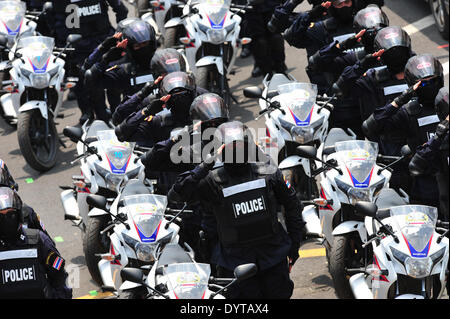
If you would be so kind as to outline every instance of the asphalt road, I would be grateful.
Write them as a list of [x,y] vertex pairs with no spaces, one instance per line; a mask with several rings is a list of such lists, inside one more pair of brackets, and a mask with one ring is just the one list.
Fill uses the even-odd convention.
[[[68,148],[60,147],[57,166],[42,175],[28,166],[21,154],[18,144],[16,130],[0,119],[0,156],[7,164],[20,186],[20,194],[23,200],[39,213],[48,231],[57,242],[57,247],[66,261],[66,266],[70,272],[74,298],[85,297],[93,298],[99,289],[91,279],[85,263],[82,247],[80,230],[63,219],[63,208],[59,198],[60,190],[59,185],[70,185],[72,175],[80,174],[78,164],[70,165],[76,154],[75,145],[62,135],[62,131],[65,126],[74,125],[78,122],[80,112],[75,102],[66,101],[63,106],[64,119],[57,119],[57,129]],[[438,57],[446,70],[445,85],[449,83],[448,68],[449,55],[448,43],[441,37],[429,16],[431,11],[423,0],[385,0],[386,5],[384,9],[390,20],[390,25],[400,25],[410,32],[413,50],[418,53],[431,53]],[[310,241],[301,245],[302,256],[293,268],[292,275],[295,285],[293,298],[304,299],[336,299],[331,278],[327,270],[327,264],[322,246],[318,242]],[[253,120],[259,109],[254,100],[249,100],[243,97],[242,90],[245,86],[261,85],[262,78],[251,78],[251,74],[253,61],[251,57],[246,59],[237,59],[236,72],[230,79],[231,90],[240,102],[240,105],[233,105],[231,112],[232,118],[248,123],[251,127],[258,128],[264,127],[263,117],[258,121]],[[285,44],[287,65],[291,74],[299,81],[309,82],[304,70],[306,64],[305,51],[292,48]],[[307,1],[299,6],[300,10],[308,9]],[[133,15],[132,8],[129,15]]]

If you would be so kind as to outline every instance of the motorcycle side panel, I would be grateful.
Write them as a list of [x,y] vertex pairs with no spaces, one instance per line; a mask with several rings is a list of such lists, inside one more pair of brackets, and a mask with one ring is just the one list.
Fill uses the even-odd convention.
[[197,67],[196,68],[204,66],[212,65],[216,65],[218,71],[222,76],[224,73],[223,61],[222,57],[212,56],[205,56],[198,60],[195,65]]
[[74,195],[74,191],[70,189],[62,192],[61,192],[60,196],[63,207],[64,208],[65,216],[73,216],[78,217],[80,216],[78,207],[77,200]]
[[110,262],[106,260],[102,259],[98,262],[99,271],[103,282],[104,287],[105,286],[110,287],[115,287],[112,275],[112,271]]
[[317,214],[316,209],[314,205],[308,205],[303,209],[302,214],[302,218],[306,223],[307,234],[321,235],[322,231],[321,224],[320,226],[320,221]]
[[337,226],[333,231],[332,234],[334,236],[346,234],[357,231],[359,234],[362,241],[362,242],[366,242],[367,240],[367,233],[366,231],[364,222],[350,221],[345,221]]
[[165,29],[178,26],[183,24],[181,18],[179,17],[174,17],[165,23],[164,27]]
[[5,116],[5,117],[12,118],[17,118],[18,108],[14,107],[19,105],[19,94],[15,93],[14,94],[8,93],[9,94],[5,94],[0,97],[0,102],[2,106]]
[[48,114],[47,103],[44,101],[40,101],[34,100],[32,101],[26,102],[26,103],[22,105],[19,109],[19,113],[22,113],[31,110],[35,109],[39,109],[43,118],[46,119],[48,119]]
[[367,284],[366,280],[365,279],[365,275],[362,273],[361,273],[353,275],[349,280],[349,282],[352,292],[356,299],[373,299],[373,296],[371,291]]
[[141,284],[135,283],[128,281],[124,281],[126,282],[123,282],[121,286],[120,285],[119,290],[121,290],[122,291],[131,289],[142,286]]
[[97,208],[93,208],[88,214],[89,217],[99,216],[106,215],[110,215],[105,211]]

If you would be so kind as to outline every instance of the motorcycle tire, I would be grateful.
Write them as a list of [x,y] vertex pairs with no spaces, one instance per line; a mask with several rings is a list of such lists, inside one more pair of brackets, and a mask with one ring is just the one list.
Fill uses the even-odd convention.
[[58,147],[58,135],[52,118],[49,116],[49,133],[51,137],[49,140],[49,148],[47,150],[48,155],[44,157],[38,155],[39,150],[35,151],[36,147],[37,147],[33,140],[33,135],[36,139],[36,134],[39,134],[35,130],[37,125],[40,126],[44,125],[45,119],[43,119],[39,110],[37,109],[33,109],[28,111],[23,112],[18,115],[17,131],[20,150],[26,161],[32,168],[38,171],[43,172],[50,170],[56,163],[56,158]]
[[[85,256],[86,264],[93,280],[101,287],[103,283],[98,266],[98,262],[100,261],[100,257],[96,256],[96,254],[101,254],[109,252],[109,248],[110,242],[106,243],[102,242],[102,235],[100,233],[107,225],[111,218],[108,216],[102,215],[104,216],[98,216],[88,217],[86,228],[85,236],[83,242],[83,249]],[[104,237],[103,239],[108,238],[109,241],[109,237]],[[106,234],[103,236],[107,236]]]
[[351,246],[351,240],[353,240],[351,235],[347,234],[345,235],[341,235],[335,236],[332,247],[329,253],[329,271],[331,275],[333,282],[335,290],[336,296],[340,299],[355,299],[349,283],[349,279],[346,272],[346,268],[350,268],[347,262],[352,249]]
[[[231,97],[227,94],[223,95],[219,88],[220,84],[219,72],[216,67],[212,65],[206,65],[208,66],[199,67],[197,68],[195,77],[197,86],[205,89],[212,93],[216,93],[223,98],[226,105],[231,106]],[[225,80],[225,86],[227,83]]]
[[165,30],[164,39],[164,48],[174,48],[180,45],[179,38],[182,37],[180,29],[180,27],[170,27],[172,28],[168,28]]

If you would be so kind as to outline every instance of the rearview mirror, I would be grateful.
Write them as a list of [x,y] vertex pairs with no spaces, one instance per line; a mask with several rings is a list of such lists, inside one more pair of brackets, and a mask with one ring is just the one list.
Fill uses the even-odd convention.
[[67,127],[63,129],[63,134],[71,140],[71,141],[76,143],[76,142],[80,141],[83,134],[82,129],[78,127]]
[[86,199],[87,204],[94,207],[102,210],[106,210],[107,200],[104,196],[96,195],[88,195],[88,196]]
[[69,44],[73,44],[81,40],[82,39],[82,35],[78,34],[70,34],[67,38],[66,42]]
[[135,283],[140,283],[140,285],[143,281],[143,276],[144,278],[143,272],[142,270],[135,268],[123,268],[120,274],[124,281],[129,281]]
[[378,208],[376,204],[369,202],[360,201],[355,204],[355,209],[357,214],[361,216],[370,217],[374,218],[375,217],[378,210]]
[[298,146],[296,149],[296,154],[301,157],[309,159],[315,159],[317,154],[317,150],[315,147],[307,145],[301,145],[303,146]]
[[255,86],[251,87],[244,88],[243,93],[245,97],[250,98],[261,98],[262,96],[262,91],[259,87]]
[[245,280],[252,277],[256,275],[257,271],[257,266],[253,263],[248,263],[250,264],[245,264],[237,266],[234,270],[234,275],[238,282],[241,281]]
[[45,2],[43,6],[43,11],[46,12],[52,12],[54,8],[53,5],[53,3],[51,2]]
[[409,145],[404,145],[403,147],[402,145],[401,151],[401,155],[404,157],[406,157],[412,154],[412,150],[410,149]]

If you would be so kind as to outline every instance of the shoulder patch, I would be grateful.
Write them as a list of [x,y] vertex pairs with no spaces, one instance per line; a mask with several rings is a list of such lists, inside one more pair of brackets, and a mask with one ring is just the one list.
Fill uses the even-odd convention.
[[144,119],[144,120],[148,122],[151,122],[153,120],[153,116],[152,115],[147,117]]
[[47,257],[46,260],[46,265],[50,268],[52,268],[58,271],[62,268],[64,268],[64,266],[65,260],[59,256],[53,251],[51,251]]

